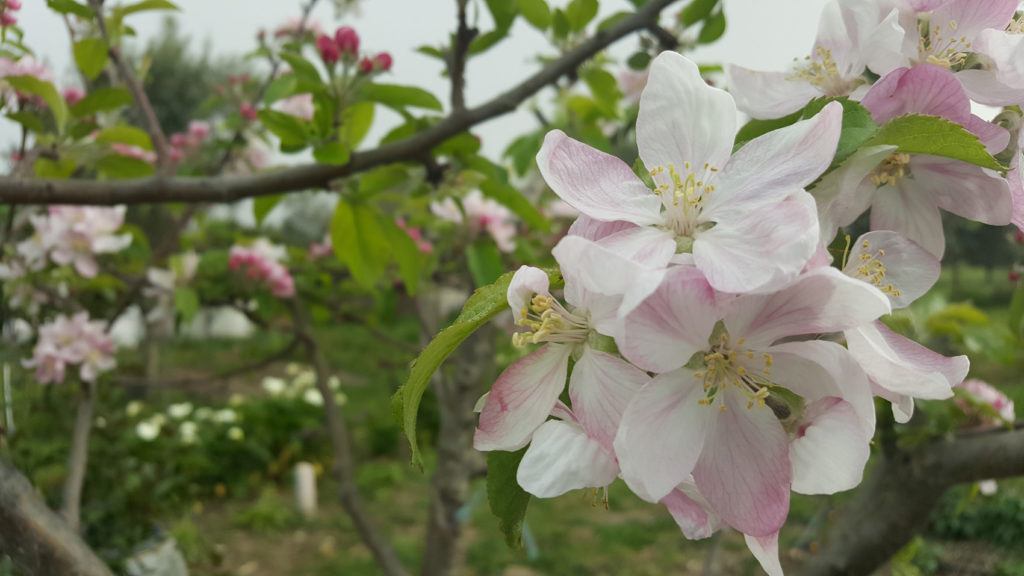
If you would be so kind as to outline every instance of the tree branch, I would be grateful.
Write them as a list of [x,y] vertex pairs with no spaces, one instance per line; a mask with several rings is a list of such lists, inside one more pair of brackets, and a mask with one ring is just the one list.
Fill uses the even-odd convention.
[[6,460],[0,457],[0,548],[24,574],[36,575],[101,576],[113,576],[112,572],[59,516],[49,509],[37,494],[27,479]]
[[932,511],[948,488],[959,483],[1024,475],[1024,428],[996,434],[970,435],[940,440],[882,458],[875,466],[870,476],[858,489],[854,499],[830,529],[824,545],[803,567],[800,573],[806,576],[854,576],[870,574],[890,558],[926,526]]
[[316,376],[316,386],[322,397],[328,432],[333,451],[333,462],[332,471],[338,487],[338,496],[364,543],[374,556],[386,576],[409,576],[396,552],[366,508],[360,496],[355,479],[355,469],[349,433],[344,417],[327,382],[329,370],[325,359],[312,332],[306,311],[297,293],[291,300],[294,326],[297,340],[301,341],[310,355]]
[[655,22],[651,24],[647,27],[647,31],[651,33],[657,40],[661,49],[664,50],[675,50],[679,45],[679,39],[673,34]]
[[465,70],[470,44],[477,34],[477,28],[468,28],[466,11],[468,0],[456,0],[457,6],[457,26],[449,62],[449,75],[451,79],[451,103],[453,112],[460,112],[465,110]]
[[348,163],[342,166],[310,164],[257,175],[227,177],[178,179],[161,176],[144,179],[112,182],[104,181],[0,178],[0,203],[23,204],[79,204],[106,205],[166,202],[233,202],[244,198],[300,191],[324,186],[332,180],[391,163],[417,160],[427,151],[444,141],[478,124],[514,110],[519,104],[564,75],[573,73],[578,66],[614,42],[638,30],[646,29],[665,7],[679,0],[651,0],[641,10],[592,36],[557,60],[510,90],[477,107],[453,112],[438,124],[409,138],[366,151],[353,153]]
[[88,441],[92,425],[95,401],[95,383],[82,382],[75,424],[71,441],[71,448],[69,456],[68,475],[63,486],[62,505],[61,513],[69,528],[75,532],[79,531],[80,508],[82,491],[84,484],[88,460]]
[[172,165],[168,141],[157,119],[147,95],[129,63],[125,59],[118,46],[111,46],[110,37],[103,14],[103,6],[104,0],[89,0],[89,4],[95,12],[97,25],[102,36],[109,48],[109,56],[117,68],[122,80],[131,93],[136,105],[141,113],[147,132],[150,138],[157,156],[157,163],[158,173],[166,175],[171,171]]

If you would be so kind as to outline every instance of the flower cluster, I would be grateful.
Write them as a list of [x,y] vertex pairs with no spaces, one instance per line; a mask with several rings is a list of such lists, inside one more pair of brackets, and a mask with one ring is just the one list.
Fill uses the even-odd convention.
[[51,206],[47,215],[31,215],[30,220],[34,228],[34,235],[17,245],[17,250],[29,268],[37,271],[45,265],[47,257],[57,265],[73,265],[78,274],[87,278],[94,278],[98,272],[97,254],[118,252],[128,246],[132,239],[130,234],[114,234],[123,226],[125,211],[123,206],[110,208],[83,206]]
[[362,74],[390,71],[393,61],[391,54],[384,52],[371,56],[366,56],[359,58],[360,37],[353,28],[346,26],[338,27],[333,36],[325,34],[319,34],[316,39],[315,44],[323,62],[327,65],[332,67],[340,61],[347,67],[358,61],[358,69]]
[[[944,243],[938,208],[985,223],[1008,224],[1015,208],[1007,178],[991,170],[947,158],[899,153],[893,145],[864,148],[831,172],[845,117],[840,102],[829,102],[817,113],[735,147],[737,108],[760,118],[794,113],[818,95],[858,97],[879,126],[907,113],[941,116],[972,131],[993,155],[1008,147],[1010,133],[971,114],[961,57],[949,52],[948,30],[959,30],[956,47],[993,46],[974,38],[1008,35],[1013,11],[963,1],[914,3],[931,6],[929,15],[888,7],[887,0],[835,0],[828,4],[814,55],[788,73],[777,75],[730,69],[735,95],[706,85],[695,63],[668,51],[654,59],[639,104],[636,137],[643,173],[556,130],[547,135],[536,162],[550,189],[581,214],[553,251],[565,282],[563,303],[551,293],[547,273],[524,265],[512,278],[507,297],[521,331],[512,337],[516,346],[543,345],[506,368],[483,401],[474,443],[479,450],[526,450],[516,475],[520,485],[534,496],[552,497],[578,488],[606,489],[619,476],[640,498],[666,506],[687,538],[705,538],[724,525],[744,533],[749,548],[770,575],[779,575],[778,534],[788,514],[790,493],[827,494],[852,488],[861,481],[875,427],[874,395],[890,401],[897,422],[911,418],[915,398],[946,399],[969,372],[967,357],[944,357],[890,330],[880,319],[924,294],[938,279]],[[826,248],[841,229],[870,208],[872,231],[851,242],[836,263]],[[996,52],[986,52],[993,68],[980,71],[1006,82]],[[918,19],[927,16],[936,30],[919,39]],[[436,214],[462,214],[453,203],[431,206]],[[467,195],[464,213],[474,218]]]
[[229,260],[229,269],[234,270],[242,270],[250,279],[263,281],[267,284],[272,294],[281,298],[289,298],[293,296],[295,291],[294,281],[288,269],[281,263],[287,256],[285,249],[280,246],[272,244],[266,238],[259,238],[249,246],[233,245],[230,251]]
[[210,133],[211,128],[208,122],[204,121],[191,121],[188,125],[187,131],[183,133],[176,133],[171,135],[170,140],[171,147],[170,154],[172,160],[179,162],[190,155],[196,152]]
[[64,383],[68,365],[79,365],[79,378],[85,382],[95,382],[99,374],[113,369],[116,364],[113,354],[115,349],[114,343],[107,334],[103,321],[90,321],[88,312],[80,312],[70,318],[60,314],[55,320],[40,327],[38,340],[31,359],[23,360],[23,365],[27,368],[35,368],[35,379],[40,383]]
[[17,17],[12,13],[20,10],[22,6],[20,0],[3,0],[2,5],[0,5],[0,27],[9,27],[17,24]]
[[474,234],[486,230],[491,236],[501,251],[510,252],[515,249],[514,238],[516,231],[516,226],[511,212],[506,207],[495,200],[489,198],[485,198],[479,189],[473,189],[461,199],[461,208],[452,197],[447,197],[440,201],[432,202],[430,206],[431,212],[441,219],[461,224],[465,223]]

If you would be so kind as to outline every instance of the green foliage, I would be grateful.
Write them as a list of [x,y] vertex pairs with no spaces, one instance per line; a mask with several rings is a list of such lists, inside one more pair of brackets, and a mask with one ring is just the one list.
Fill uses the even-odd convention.
[[483,287],[493,283],[504,273],[505,267],[502,261],[501,254],[493,240],[489,238],[480,238],[473,242],[467,244],[465,252],[467,264],[476,286]]
[[46,103],[54,117],[59,132],[63,133],[68,117],[68,110],[67,105],[52,83],[32,76],[9,76],[4,79],[14,88],[24,93],[38,96]]
[[73,47],[73,53],[75,61],[82,73],[90,79],[95,79],[106,65],[108,57],[108,47],[106,41],[98,37],[92,37],[83,39],[76,42]]
[[431,93],[421,88],[388,84],[372,83],[362,87],[360,91],[361,97],[368,101],[379,103],[397,110],[403,110],[407,107],[417,107],[440,112],[443,108],[439,100]]
[[105,128],[96,135],[95,140],[98,143],[122,143],[138,147],[146,150],[153,151],[153,146],[148,134],[142,130],[129,125],[122,124]]
[[724,9],[720,8],[706,18],[697,39],[699,44],[708,44],[717,40],[724,34],[726,27],[726,18]]
[[516,475],[520,463],[526,451],[526,447],[514,452],[492,451],[487,454],[487,488],[488,500],[492,513],[499,518],[499,529],[504,533],[507,545],[513,548],[522,548],[522,531],[527,507],[531,497],[517,482]]
[[598,0],[570,0],[565,9],[565,16],[570,30],[574,32],[580,32],[596,17],[599,6]]
[[109,154],[99,159],[95,164],[96,169],[105,176],[116,179],[129,179],[140,178],[150,176],[155,173],[155,169],[153,165],[144,161],[139,159],[118,154]]
[[258,113],[259,120],[267,129],[281,140],[281,151],[295,151],[300,150],[306,146],[309,134],[307,122],[295,116],[274,110],[262,109]]
[[[418,408],[431,377],[449,355],[469,336],[481,326],[507,307],[507,291],[514,273],[508,272],[491,285],[476,290],[464,306],[462,311],[452,324],[437,334],[412,364],[409,377],[405,384],[396,394],[393,400],[396,416],[403,424],[406,436],[410,444],[413,464],[422,469],[423,463],[416,436]],[[563,283],[559,269],[555,268],[547,271],[552,289],[561,287]]]
[[71,158],[63,157],[56,161],[45,158],[38,158],[34,166],[34,171],[37,177],[44,178],[65,179],[70,177],[77,166],[76,162]]
[[279,55],[291,68],[295,79],[311,83],[313,85],[322,85],[322,80],[315,66],[300,54],[296,52],[284,51]]
[[551,11],[546,0],[518,0],[518,6],[521,14],[531,25],[540,30],[545,30],[551,26],[552,18]]
[[954,159],[994,170],[1005,170],[986,150],[984,146],[975,135],[956,123],[939,117],[916,114],[909,114],[894,119],[882,126],[872,138],[865,142],[863,146],[896,145],[900,153],[924,154]]
[[266,217],[285,197],[283,194],[278,194],[274,195],[267,195],[256,197],[253,202],[253,212],[254,218],[258,226],[262,224],[263,221]]
[[349,148],[341,142],[333,141],[315,147],[313,151],[314,159],[318,162],[324,164],[338,165],[338,166],[346,164],[349,160],[350,154]]
[[199,296],[194,289],[187,287],[176,287],[173,296],[176,310],[181,316],[184,323],[189,323],[198,311],[200,306]]
[[47,0],[47,4],[48,8],[62,14],[74,15],[84,19],[89,20],[93,18],[95,14],[91,8],[74,0]]
[[91,115],[99,112],[103,112],[117,109],[124,106],[130,105],[133,101],[131,94],[127,89],[121,88],[98,88],[87,95],[77,103],[70,107],[71,114],[76,117],[82,117]]
[[336,256],[347,265],[354,279],[365,288],[370,289],[377,283],[385,271],[390,251],[387,239],[381,229],[379,213],[373,208],[365,204],[353,204],[342,198],[338,203],[334,216],[331,221],[329,231]]
[[296,523],[298,518],[294,510],[283,500],[274,487],[266,485],[262,490],[258,500],[249,507],[237,514],[232,521],[235,526],[259,533],[268,533],[279,532],[292,526]]
[[959,486],[952,489],[945,495],[931,518],[930,531],[941,538],[955,540],[984,540],[1013,550],[1018,548],[1021,541],[1024,541],[1024,498],[1014,490],[1001,490],[991,497],[980,496],[971,486]]
[[708,18],[711,14],[712,10],[718,5],[718,0],[692,0],[679,14],[679,19],[686,27]]

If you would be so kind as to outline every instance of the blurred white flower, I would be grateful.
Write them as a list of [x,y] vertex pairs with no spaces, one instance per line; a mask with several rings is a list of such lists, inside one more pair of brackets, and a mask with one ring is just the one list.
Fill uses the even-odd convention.
[[136,427],[136,434],[143,440],[148,441],[152,441],[159,435],[161,428],[161,423],[157,422],[155,418],[150,419],[139,422]]
[[335,394],[335,401],[338,406],[346,405],[347,401],[347,396],[344,392],[339,392]]
[[220,423],[232,423],[237,421],[237,415],[234,410],[228,408],[217,410],[213,415],[213,420]]
[[129,418],[133,418],[140,413],[144,406],[142,402],[133,400],[129,402],[126,406],[125,410],[126,414]]
[[193,405],[188,402],[181,403],[173,404],[169,406],[167,411],[168,415],[175,419],[183,419],[193,412]]
[[261,383],[262,388],[269,394],[276,397],[283,393],[287,387],[286,381],[280,378],[267,376],[269,377],[264,377]]
[[982,480],[977,483],[979,491],[982,495],[991,496],[995,494],[998,490],[998,486],[996,480],[992,479],[988,479],[986,480]]
[[214,415],[214,411],[208,407],[201,407],[195,410],[194,417],[196,420],[203,421],[212,419]]
[[333,375],[329,377],[327,382],[329,389],[336,390],[340,388],[341,384],[340,377]]
[[240,427],[234,426],[229,429],[227,434],[229,438],[236,441],[240,441],[244,439],[244,431]]
[[192,444],[196,442],[197,434],[197,426],[194,422],[186,421],[181,424],[179,431],[181,441],[186,444]]
[[285,371],[286,375],[295,377],[294,376],[298,374],[302,369],[300,365],[296,363],[290,363],[286,365]]
[[94,423],[95,427],[99,429],[103,429],[106,428],[107,422],[105,418],[101,416],[96,418]]
[[315,385],[316,381],[316,374],[311,370],[306,369],[299,373],[295,378],[292,383],[296,388],[303,389]]
[[323,397],[317,389],[310,388],[305,391],[303,395],[303,400],[309,404],[316,406],[323,406]]

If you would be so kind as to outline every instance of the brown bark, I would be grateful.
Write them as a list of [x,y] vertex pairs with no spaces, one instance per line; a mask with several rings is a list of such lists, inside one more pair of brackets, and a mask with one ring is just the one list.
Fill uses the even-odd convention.
[[0,457],[0,552],[10,557],[17,568],[28,576],[114,576],[106,566],[59,516],[49,509],[36,493],[26,478],[4,459]]

